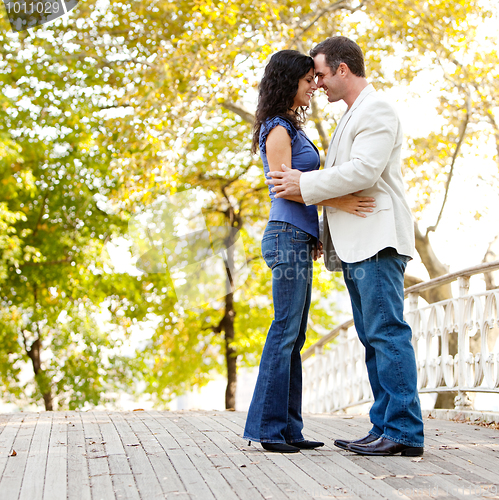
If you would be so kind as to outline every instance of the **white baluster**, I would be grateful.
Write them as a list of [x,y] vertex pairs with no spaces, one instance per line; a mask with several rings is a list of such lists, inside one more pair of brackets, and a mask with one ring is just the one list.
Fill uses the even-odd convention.
[[469,353],[469,344],[467,340],[466,313],[466,307],[467,297],[469,290],[470,277],[458,277],[459,292],[458,307],[458,351],[457,355],[458,383],[458,394],[455,399],[455,409],[460,410],[467,410],[471,408],[471,402],[466,392],[462,390],[466,384],[466,364]]

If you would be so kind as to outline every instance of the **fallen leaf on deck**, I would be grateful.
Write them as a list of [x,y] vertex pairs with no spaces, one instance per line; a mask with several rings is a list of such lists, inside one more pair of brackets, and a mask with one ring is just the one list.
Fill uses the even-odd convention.
[[17,456],[17,452],[15,450],[11,450],[13,451],[9,454],[9,457],[12,457]]

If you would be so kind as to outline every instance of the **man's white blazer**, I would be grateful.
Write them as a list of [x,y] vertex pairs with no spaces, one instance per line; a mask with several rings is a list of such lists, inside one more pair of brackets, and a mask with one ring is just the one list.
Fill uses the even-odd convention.
[[400,121],[395,110],[377,94],[372,85],[368,85],[360,94],[349,110],[344,114],[333,135],[329,147],[324,169],[316,171],[303,173],[300,178],[301,193],[306,205],[319,204],[324,200],[362,191],[361,195],[375,197],[376,207],[364,218],[330,207],[324,207],[322,239],[326,266],[330,271],[338,271],[342,269],[338,259],[346,263],[358,262],[373,256],[379,251],[387,247],[394,247],[399,254],[414,257],[414,231],[412,215],[406,200],[401,170],[401,152],[403,136]]

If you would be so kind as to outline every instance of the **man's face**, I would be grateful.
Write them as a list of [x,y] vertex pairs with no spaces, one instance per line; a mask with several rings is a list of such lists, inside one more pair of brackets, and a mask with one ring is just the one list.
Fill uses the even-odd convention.
[[344,82],[338,71],[333,75],[330,67],[326,63],[326,59],[324,54],[319,54],[314,57],[315,72],[317,79],[317,84],[318,88],[323,88],[326,92],[329,102],[337,102],[343,98],[343,88]]

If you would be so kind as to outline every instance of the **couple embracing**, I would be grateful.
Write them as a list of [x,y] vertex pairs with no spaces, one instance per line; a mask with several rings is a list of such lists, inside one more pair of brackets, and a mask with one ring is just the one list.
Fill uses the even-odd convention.
[[[244,434],[245,439],[258,442],[268,451],[290,453],[321,447],[324,443],[304,439],[301,410],[302,370],[300,351],[305,341],[311,294],[313,261],[324,253],[325,267],[331,271],[342,271],[350,297],[356,330],[365,350],[365,360],[374,399],[370,412],[372,427],[367,436],[353,441],[337,439],[334,444],[340,448],[364,455],[395,455],[416,456],[424,454],[423,424],[417,388],[417,373],[410,326],[403,319],[404,292],[403,287],[405,267],[414,254],[413,220],[405,197],[400,164],[402,133],[399,118],[391,106],[381,99],[366,79],[363,53],[358,45],[347,37],[338,36],[329,38],[312,49],[310,57],[296,51],[284,50],[272,55],[260,84],[253,139],[253,151],[259,149],[270,188],[271,207],[269,220],[262,239],[263,258],[272,272],[274,316],[262,354],[256,386],[248,413]],[[319,88],[324,88],[330,102],[344,101],[348,108],[335,130],[329,147],[324,169],[320,170],[319,151],[302,130],[312,93]],[[317,205],[323,206],[323,224],[320,232]]]

